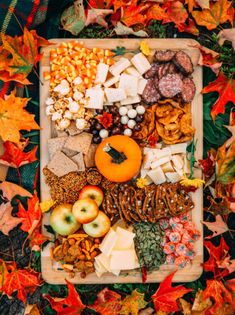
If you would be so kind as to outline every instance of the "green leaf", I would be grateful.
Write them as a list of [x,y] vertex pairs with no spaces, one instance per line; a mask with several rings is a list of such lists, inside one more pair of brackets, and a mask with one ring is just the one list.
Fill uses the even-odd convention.
[[44,226],[48,233],[52,234],[52,235],[56,236],[56,233],[50,225],[44,225]]
[[196,149],[197,139],[195,142],[194,137],[192,141],[189,145],[188,145],[186,149],[189,154],[190,167],[190,171],[189,178],[192,179],[193,177],[193,171],[195,164],[197,161],[195,157],[195,153]]
[[111,51],[115,53],[115,56],[123,55],[127,52],[125,47],[121,46],[123,47],[120,46],[117,46],[116,49],[114,49]]

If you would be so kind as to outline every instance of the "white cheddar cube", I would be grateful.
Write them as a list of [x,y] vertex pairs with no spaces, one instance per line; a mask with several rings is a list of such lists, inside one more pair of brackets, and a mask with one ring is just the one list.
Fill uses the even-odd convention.
[[134,96],[132,96],[128,97],[120,102],[122,106],[123,105],[129,105],[139,103],[141,100],[140,96],[138,95]]
[[112,77],[109,79],[103,84],[105,88],[106,87],[107,88],[112,86],[116,83],[119,82],[120,76],[121,75],[117,75],[117,76]]
[[100,62],[97,67],[96,77],[95,79],[95,83],[100,84],[100,83],[104,83],[106,80],[109,68],[109,65],[105,64],[101,62]]
[[131,65],[130,61],[126,58],[122,57],[121,59],[114,64],[109,68],[110,73],[114,76],[117,76],[118,75]]
[[181,178],[181,176],[176,172],[168,172],[164,174],[166,175],[166,177],[171,183],[175,183],[179,181]]
[[155,149],[154,151],[154,155],[159,159],[160,159],[167,156],[170,157],[171,155],[171,149],[168,147],[164,147],[166,148],[159,149]]
[[170,145],[170,147],[172,154],[185,153],[186,153],[187,143],[177,143],[179,144]]
[[147,83],[147,80],[143,78],[141,78],[138,80],[138,84],[137,93],[141,95],[142,95],[143,92]]
[[91,88],[86,91],[86,97],[88,97],[88,102],[84,107],[92,109],[103,109],[104,99],[104,92],[102,88]]
[[172,161],[174,165],[174,167],[178,169],[182,169],[183,168],[184,162],[180,155],[179,154],[177,155],[172,155]]
[[170,161],[170,157],[169,156],[165,156],[165,157],[160,158],[162,159],[158,159],[156,160],[155,158],[151,164],[151,168],[154,169],[162,165],[163,164],[164,164]]
[[171,162],[168,162],[162,165],[161,166],[162,169],[164,173],[169,172],[174,172],[174,169]]
[[118,236],[118,238],[114,248],[114,250],[118,249],[119,250],[130,249],[134,242],[133,239],[134,241],[135,234],[127,230],[120,227],[117,227],[116,232]]
[[113,270],[130,270],[135,268],[136,262],[136,257],[135,250],[130,249],[128,250],[113,250],[110,259],[110,269]]
[[133,64],[141,75],[142,75],[146,72],[151,68],[151,66],[148,60],[142,53],[137,53],[131,60],[132,64]]
[[109,256],[111,253],[113,249],[118,238],[118,236],[116,232],[111,228],[107,234],[102,241],[99,247],[100,251],[106,255],[107,256]]
[[124,89],[118,88],[105,88],[105,92],[107,99],[108,102],[116,102],[124,100],[126,98],[126,94]]
[[135,69],[132,65],[131,67],[128,67],[125,71],[126,73],[136,77],[138,78],[142,78],[141,74],[136,70],[136,67]]
[[137,95],[138,81],[137,77],[127,74],[123,73],[120,75],[119,88],[120,88],[124,89],[128,97],[129,96],[135,96]]
[[161,168],[162,167],[159,167],[155,169],[148,172],[147,174],[152,180],[156,185],[161,184],[165,182],[166,182],[166,178],[164,173]]

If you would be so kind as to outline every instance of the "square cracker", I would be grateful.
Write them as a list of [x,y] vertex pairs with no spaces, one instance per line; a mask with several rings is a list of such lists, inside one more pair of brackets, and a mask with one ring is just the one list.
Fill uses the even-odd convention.
[[71,172],[78,171],[78,167],[76,163],[75,163],[63,153],[61,151],[57,151],[54,155],[52,159],[47,166],[47,168],[57,176],[60,177],[65,175]]
[[61,151],[68,137],[69,136],[62,136],[64,137],[59,137],[48,139],[48,148],[50,160],[52,159],[54,155],[57,151]]
[[91,144],[90,148],[89,149],[87,154],[85,155],[84,156],[84,160],[86,167],[91,167],[95,166],[95,153],[98,145],[94,144]]
[[79,134],[83,132],[83,130],[79,130],[76,126],[76,123],[75,122],[71,122],[70,126],[67,128],[67,130],[70,136],[73,136]]
[[81,132],[83,133],[73,136],[69,136],[64,145],[64,148],[72,150],[83,153],[83,154],[87,154],[89,150],[91,144],[92,138],[92,134],[85,132]]
[[83,157],[83,154],[81,153],[76,154],[75,156],[71,157],[71,160],[75,162],[76,163],[78,167],[78,171],[85,171],[85,165]]

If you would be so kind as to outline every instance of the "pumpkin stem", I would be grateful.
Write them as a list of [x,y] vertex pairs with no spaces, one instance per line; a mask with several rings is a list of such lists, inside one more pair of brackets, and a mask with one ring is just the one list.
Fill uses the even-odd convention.
[[112,158],[112,162],[116,164],[120,164],[126,160],[127,159],[126,155],[122,152],[120,152],[114,148],[109,145],[111,144],[107,143],[103,149],[103,151],[109,154]]

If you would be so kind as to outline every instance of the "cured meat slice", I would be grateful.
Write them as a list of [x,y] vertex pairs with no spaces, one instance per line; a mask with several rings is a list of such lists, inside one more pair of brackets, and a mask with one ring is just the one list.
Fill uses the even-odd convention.
[[156,63],[152,63],[151,66],[151,68],[144,74],[144,78],[147,79],[153,78],[153,77],[157,75],[157,71],[159,67],[160,66]]
[[175,53],[175,51],[169,50],[163,50],[159,51],[156,51],[154,55],[154,60],[160,62],[169,62],[174,57]]
[[192,62],[190,58],[186,53],[182,51],[178,51],[175,55],[173,59],[173,61],[175,65],[184,75],[188,75],[192,73],[193,71],[193,66]]
[[190,78],[184,78],[183,81],[183,85],[181,95],[184,102],[188,103],[192,101],[195,95],[196,89],[196,87],[192,79]]
[[160,98],[160,93],[159,95],[158,91],[155,86],[155,79],[149,79],[146,85],[142,95],[143,100],[147,103],[152,103],[157,102]]
[[177,70],[174,64],[170,62],[167,62],[169,63],[165,63],[160,65],[159,66],[157,70],[157,74],[159,79],[161,79],[161,78],[169,73],[172,74],[172,73],[176,73],[177,71]]
[[183,84],[183,83],[179,75],[180,74],[167,74],[167,75],[160,79],[158,85],[159,91],[162,96],[167,98],[171,98],[182,92]]

